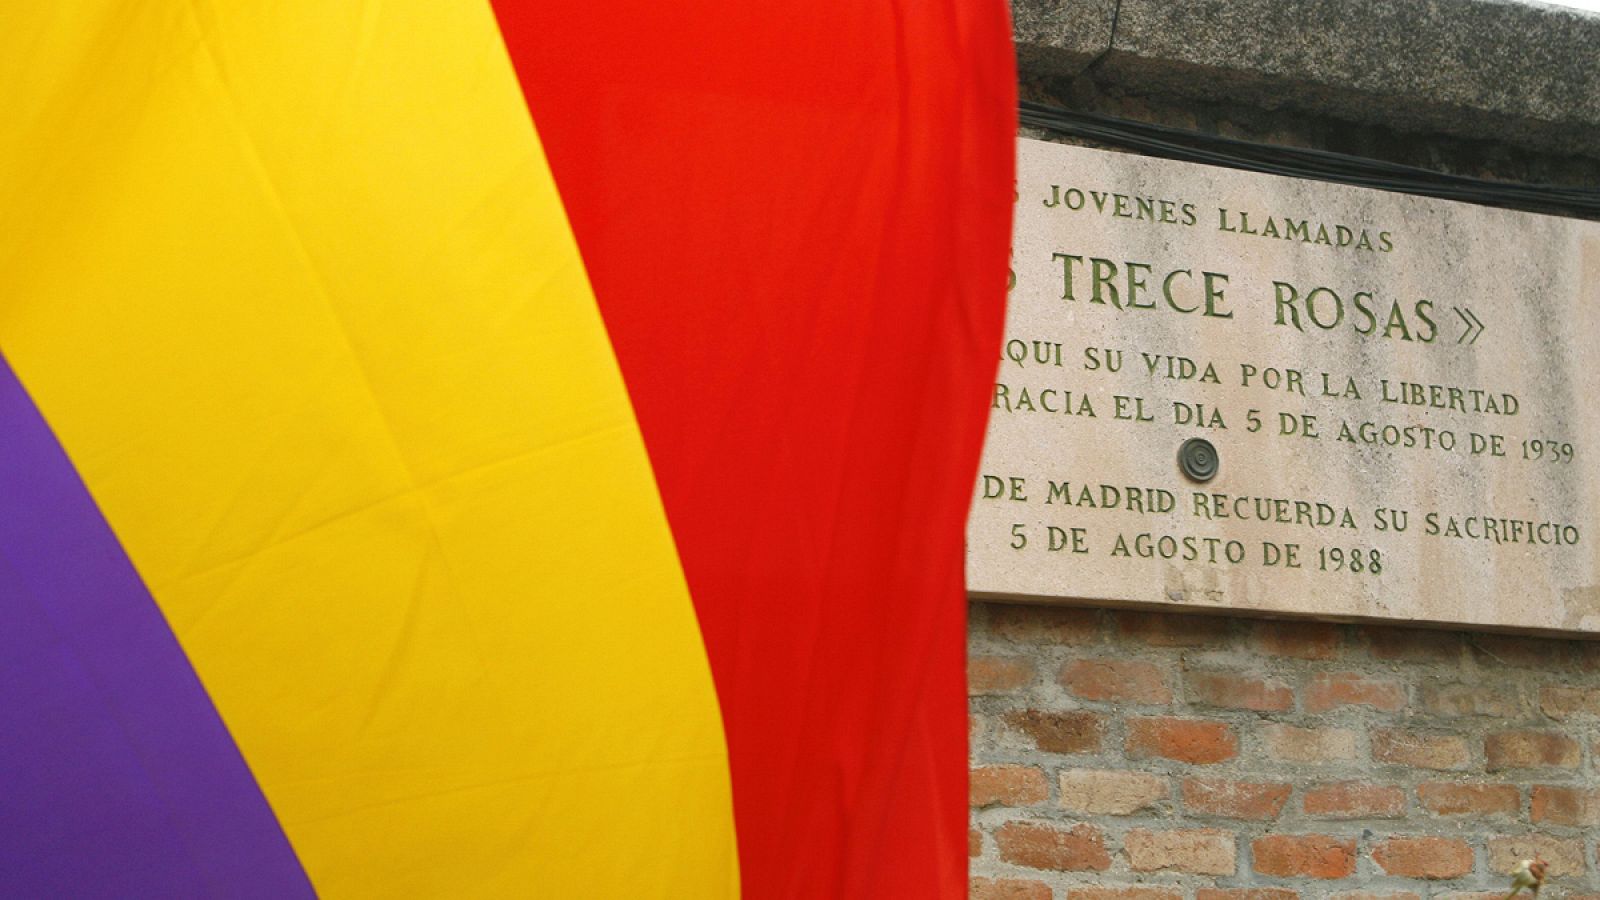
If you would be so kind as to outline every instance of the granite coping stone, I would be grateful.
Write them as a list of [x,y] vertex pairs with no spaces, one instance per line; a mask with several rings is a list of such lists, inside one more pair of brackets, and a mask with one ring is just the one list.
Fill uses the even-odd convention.
[[1054,0],[1019,0],[1012,5],[1014,37],[1020,71],[1034,75],[1058,77],[1078,74],[1109,49],[1118,0]]
[[1076,74],[1094,63],[1096,78],[1128,90],[1182,99],[1234,102],[1383,125],[1405,132],[1440,133],[1518,143],[1548,151],[1600,157],[1600,15],[1560,7],[1500,0],[1143,0],[1013,0],[1019,67],[1024,80]]

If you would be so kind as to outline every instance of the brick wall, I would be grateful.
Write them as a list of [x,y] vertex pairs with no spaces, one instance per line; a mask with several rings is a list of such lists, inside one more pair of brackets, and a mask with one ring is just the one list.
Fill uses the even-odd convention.
[[1539,853],[1550,863],[1551,880],[1543,898],[1600,900],[1600,643],[1384,627],[1285,622],[974,603],[970,639],[972,897],[987,900],[1339,900],[1504,897],[1515,860]]

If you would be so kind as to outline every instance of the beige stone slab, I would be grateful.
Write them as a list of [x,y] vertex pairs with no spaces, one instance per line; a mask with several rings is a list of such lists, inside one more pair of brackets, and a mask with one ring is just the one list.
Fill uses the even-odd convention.
[[[973,594],[1050,602],[1108,602],[1600,634],[1600,224],[1025,140],[1019,144],[1018,196],[1007,332],[968,534],[968,587]],[[1211,441],[1220,463],[1216,477],[1202,485],[1179,471],[1178,448],[1190,437]]]

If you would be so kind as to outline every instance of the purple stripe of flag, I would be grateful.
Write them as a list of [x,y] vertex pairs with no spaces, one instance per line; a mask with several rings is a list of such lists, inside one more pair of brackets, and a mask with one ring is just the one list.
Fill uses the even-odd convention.
[[4,359],[0,357],[0,895],[26,897],[306,897],[315,895],[279,824],[174,635],[51,431]]

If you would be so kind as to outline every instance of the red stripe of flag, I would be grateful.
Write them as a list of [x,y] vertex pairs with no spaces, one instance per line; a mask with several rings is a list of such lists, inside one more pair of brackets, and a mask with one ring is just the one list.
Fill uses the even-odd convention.
[[783,0],[746,4],[497,0],[496,8],[635,404],[707,643],[728,735],[746,897],[965,897],[966,775],[962,537],[1001,333],[1013,166],[1015,81],[1003,2],[841,3]]

